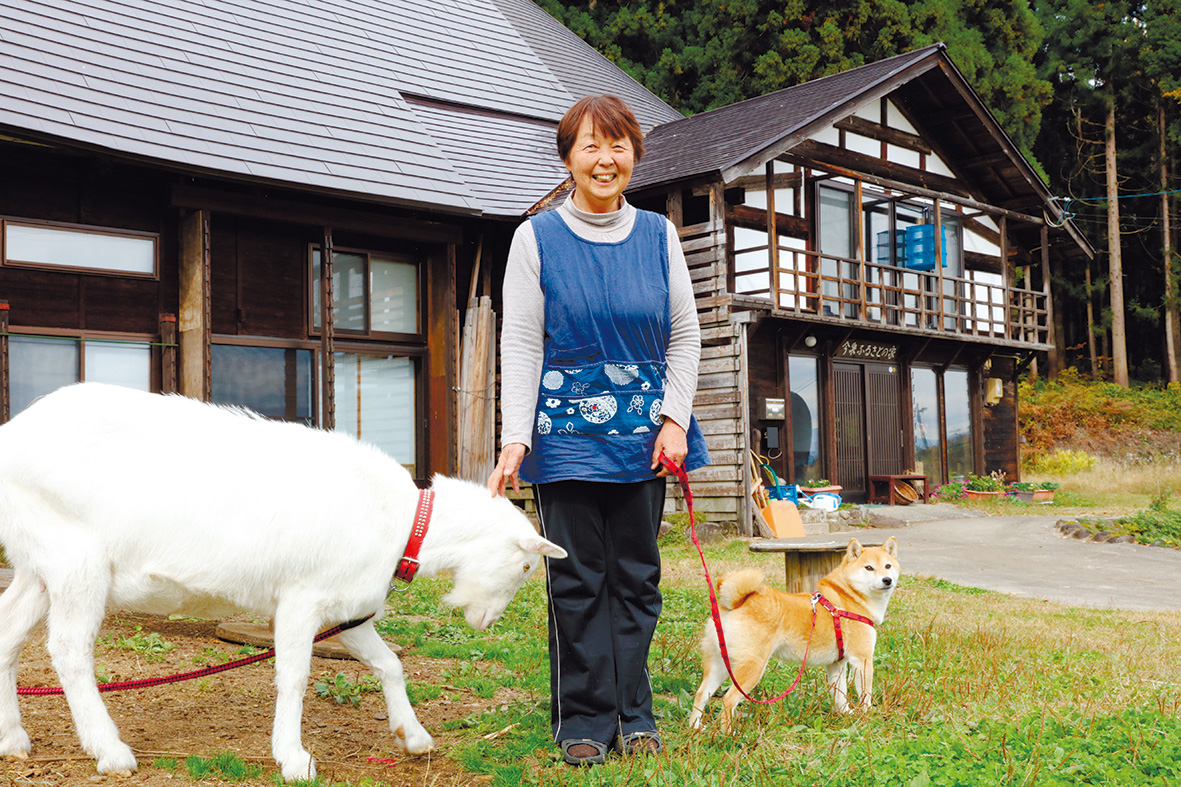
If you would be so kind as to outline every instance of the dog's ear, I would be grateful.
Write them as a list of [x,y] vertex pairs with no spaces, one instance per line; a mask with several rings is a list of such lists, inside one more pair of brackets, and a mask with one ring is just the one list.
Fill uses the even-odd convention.
[[897,542],[895,537],[891,537],[884,543],[883,547],[888,554],[894,557],[897,557]]
[[517,543],[525,551],[559,559],[563,559],[567,557],[567,552],[559,546],[536,534],[522,536]]
[[849,543],[847,549],[847,557],[850,559],[857,559],[863,552],[862,546],[856,538],[852,538]]

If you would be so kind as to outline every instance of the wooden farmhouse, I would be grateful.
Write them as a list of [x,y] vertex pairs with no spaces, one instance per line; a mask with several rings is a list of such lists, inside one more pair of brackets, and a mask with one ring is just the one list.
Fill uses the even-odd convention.
[[330,7],[296,1],[172,3],[156,0],[11,0],[6,4],[0,113],[0,423],[60,384],[97,380],[251,407],[266,415],[355,434],[389,452],[424,483],[437,471],[484,479],[495,441],[495,312],[511,233],[527,214],[553,205],[567,174],[554,154],[554,130],[564,111],[583,94],[612,92],[630,103],[650,137],[628,198],[669,215],[680,228],[695,280],[705,343],[697,410],[715,461],[692,479],[700,511],[751,529],[749,449],[766,456],[788,480],[830,479],[852,500],[866,499],[870,475],[916,471],[938,481],[972,472],[1017,471],[1015,376],[1052,342],[1048,262],[1088,247],[938,45],[685,120],[527,0],[412,0],[382,4],[341,0]]
[[749,449],[766,458],[780,476],[792,482],[824,481],[841,486],[844,499],[866,501],[875,475],[923,474],[931,484],[1002,469],[1011,480],[1018,476],[1017,377],[1035,357],[1054,345],[1049,265],[1068,256],[1093,253],[1081,234],[1064,219],[1052,196],[950,60],[943,45],[936,45],[658,127],[647,136],[648,152],[628,191],[635,204],[666,212],[679,227],[693,274],[705,342],[696,411],[711,444],[714,466],[699,471],[694,497],[711,518],[736,519],[750,532],[750,500],[739,493],[750,481]]
[[562,183],[567,174],[555,154],[555,126],[568,107],[588,92],[616,92],[632,105],[645,129],[682,117],[527,0],[400,0],[391,4],[345,0],[328,5],[292,0],[186,3],[157,0],[13,0],[5,3],[0,109],[0,423],[18,413],[39,395],[77,380],[98,380],[251,407],[266,415],[346,431],[383,447],[424,482],[436,471],[486,478],[494,431],[494,325],[489,297],[499,286],[512,232],[528,210]]

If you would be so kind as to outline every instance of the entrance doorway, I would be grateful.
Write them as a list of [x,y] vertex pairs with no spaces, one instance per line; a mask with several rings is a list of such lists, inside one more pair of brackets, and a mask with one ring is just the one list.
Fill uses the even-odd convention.
[[843,486],[842,495],[850,499],[863,500],[868,497],[868,476],[872,474],[892,474],[904,472],[906,463],[903,425],[901,373],[898,366],[878,363],[859,363],[843,361],[833,363],[833,373],[836,460],[837,480]]

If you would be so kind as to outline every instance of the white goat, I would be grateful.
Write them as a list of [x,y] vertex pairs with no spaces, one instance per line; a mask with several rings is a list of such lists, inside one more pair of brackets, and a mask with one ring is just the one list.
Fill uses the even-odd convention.
[[[130,774],[138,765],[104,707],[94,680],[94,645],[106,609],[217,617],[239,609],[274,618],[276,705],[271,746],[285,780],[315,776],[314,762],[301,743],[300,728],[314,635],[326,626],[383,612],[393,575],[409,537],[419,492],[406,470],[388,456],[345,435],[269,421],[245,411],[85,382],[47,395],[0,428],[0,540],[15,571],[11,587],[0,595],[0,756],[27,757],[32,743],[21,725],[16,689],[18,656],[32,629],[48,614],[48,647],[84,749],[96,759],[99,774]],[[467,622],[478,630],[493,624],[543,556],[565,558],[565,551],[540,536],[510,500],[491,497],[484,486],[436,476],[434,513],[420,553],[420,576],[450,571],[454,587],[444,600],[462,608]],[[337,635],[340,642],[382,681],[395,744],[412,755],[430,750],[434,742],[409,705],[400,661],[380,639],[371,621]]]

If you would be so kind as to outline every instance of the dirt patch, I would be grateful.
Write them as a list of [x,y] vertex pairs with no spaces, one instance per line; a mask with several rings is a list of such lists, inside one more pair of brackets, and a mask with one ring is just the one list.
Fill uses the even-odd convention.
[[[183,765],[173,774],[152,764],[159,758],[210,757],[225,750],[263,767],[263,777],[238,784],[270,785],[278,769],[269,752],[274,700],[273,665],[263,662],[198,680],[145,689],[105,693],[103,698],[124,740],[135,751],[141,770],[128,779],[98,777],[94,761],[81,750],[63,696],[21,697],[22,722],[34,745],[29,760],[0,760],[0,784],[81,786],[106,781],[156,787],[191,781]],[[434,736],[439,751],[423,757],[404,757],[394,751],[383,699],[379,693],[363,693],[358,707],[319,697],[310,687],[318,680],[342,672],[355,682],[369,672],[357,662],[314,658],[311,665],[312,679],[304,702],[303,741],[316,759],[322,784],[368,779],[390,785],[467,785],[486,781],[468,773],[444,755],[457,740],[443,729],[444,724],[514,699],[504,695],[485,700],[453,686],[439,698],[416,704],[418,718]],[[183,673],[237,654],[240,647],[216,639],[214,622],[174,621],[160,618],[120,614],[106,619],[96,651],[96,669],[114,682]],[[31,640],[22,655],[18,684],[22,686],[57,686],[42,633]],[[110,643],[137,635],[157,634],[174,647],[158,662],[150,662],[140,653]],[[416,658],[412,648],[400,653],[408,683],[429,682],[442,666],[438,660]],[[205,778],[201,784],[219,783]]]

